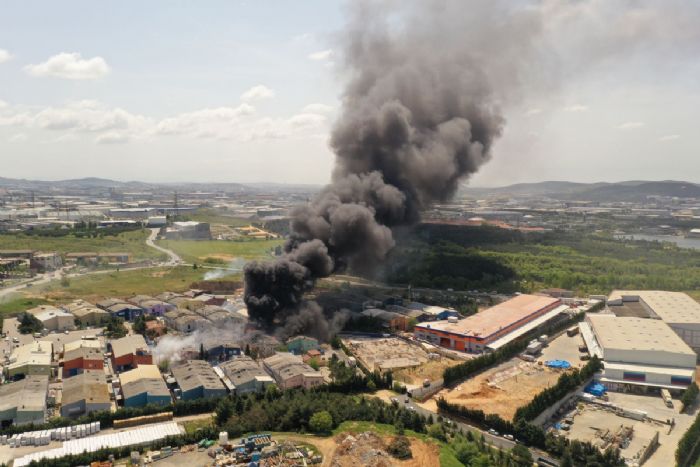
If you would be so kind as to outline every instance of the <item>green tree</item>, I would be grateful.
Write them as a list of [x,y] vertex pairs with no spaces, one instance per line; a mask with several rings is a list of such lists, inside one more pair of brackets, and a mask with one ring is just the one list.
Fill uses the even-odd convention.
[[331,415],[328,411],[324,411],[316,412],[312,415],[309,421],[309,428],[313,431],[317,433],[327,433],[331,431],[333,427],[333,420]]
[[511,451],[511,458],[515,466],[527,467],[531,467],[534,461],[529,449],[525,446],[521,444],[516,444]]
[[215,411],[215,418],[217,426],[222,426],[230,419],[234,412],[234,405],[228,397],[224,397],[218,404]]
[[399,459],[408,459],[412,458],[412,453],[410,447],[410,441],[404,436],[398,436],[392,440],[387,449],[387,452],[393,457]]
[[20,319],[18,329],[21,334],[31,334],[43,331],[43,325],[40,320],[33,315],[29,313],[23,313]]

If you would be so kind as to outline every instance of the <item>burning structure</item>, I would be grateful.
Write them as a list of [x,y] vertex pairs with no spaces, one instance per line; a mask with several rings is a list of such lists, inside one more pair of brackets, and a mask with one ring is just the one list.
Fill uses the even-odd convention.
[[[316,280],[341,270],[368,272],[383,260],[394,245],[394,232],[418,222],[421,211],[433,203],[446,201],[457,191],[460,182],[474,173],[489,159],[493,143],[501,134],[504,121],[498,106],[508,96],[506,82],[516,75],[518,64],[526,59],[530,37],[538,27],[528,14],[498,19],[499,9],[488,2],[474,2],[493,16],[486,22],[476,13],[464,16],[464,4],[459,1],[436,0],[395,3],[402,11],[389,10],[386,2],[354,2],[342,49],[344,63],[349,79],[343,98],[342,110],[333,130],[330,144],[337,157],[331,182],[314,200],[292,212],[292,233],[281,258],[272,262],[252,262],[245,267],[245,300],[251,318],[269,326],[276,322],[298,322],[303,294],[314,286]],[[323,319],[323,314],[313,310],[314,321]]]

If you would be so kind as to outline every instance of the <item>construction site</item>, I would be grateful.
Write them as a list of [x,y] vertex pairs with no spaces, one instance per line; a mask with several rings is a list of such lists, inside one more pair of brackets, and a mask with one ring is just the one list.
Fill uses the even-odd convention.
[[385,372],[389,371],[396,372],[403,369],[418,367],[427,363],[430,359],[439,360],[441,355],[435,354],[430,354],[416,344],[412,344],[402,339],[390,337],[343,336],[343,343],[357,359],[358,363],[370,371]]
[[694,420],[694,413],[677,413],[680,404],[677,400],[674,407],[668,407],[662,398],[657,396],[635,395],[610,392],[599,398],[584,394],[569,401],[558,410],[557,416],[547,422],[546,427],[567,438],[591,443],[603,450],[609,447],[619,448],[628,465],[643,465],[653,467],[667,467],[669,459],[673,459],[678,442]]
[[393,437],[381,436],[373,432],[363,432],[358,434],[344,433],[337,436],[335,440],[337,446],[330,464],[331,467],[354,467],[358,466],[379,467],[399,466],[406,467],[420,467],[432,465],[439,465],[439,447],[435,444],[429,443],[410,437],[411,458],[406,460],[397,460],[386,451]]
[[546,388],[555,384],[563,370],[548,368],[539,362],[529,362],[518,359],[514,359],[471,378],[451,389],[443,389],[432,398],[421,405],[427,409],[433,411],[437,409],[436,400],[442,397],[451,403],[462,405],[489,413],[497,414],[506,419],[511,419],[518,408],[530,402],[534,396]]

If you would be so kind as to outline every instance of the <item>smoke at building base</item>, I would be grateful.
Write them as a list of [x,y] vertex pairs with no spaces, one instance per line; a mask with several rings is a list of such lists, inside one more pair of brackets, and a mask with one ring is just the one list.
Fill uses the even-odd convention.
[[498,2],[466,2],[462,0],[424,0],[403,2],[351,2],[351,19],[343,34],[341,60],[348,82],[342,98],[342,108],[329,142],[337,158],[331,181],[311,202],[292,211],[291,234],[281,258],[271,262],[252,262],[245,267],[245,299],[250,317],[270,327],[294,325],[300,332],[325,317],[314,310],[315,322],[308,320],[309,306],[302,303],[304,293],[311,290],[317,280],[338,271],[369,272],[382,262],[395,244],[393,229],[419,222],[420,212],[434,203],[449,200],[464,181],[490,159],[494,141],[501,135],[505,121],[499,105],[512,94],[521,61],[527,59],[529,45],[539,29],[539,23],[524,11],[511,13]]

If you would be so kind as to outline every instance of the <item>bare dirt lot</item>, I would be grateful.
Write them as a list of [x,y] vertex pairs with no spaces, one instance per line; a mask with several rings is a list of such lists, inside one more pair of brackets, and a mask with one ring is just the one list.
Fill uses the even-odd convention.
[[439,447],[435,444],[428,443],[414,438],[409,438],[412,458],[404,460],[399,460],[392,457],[387,453],[387,447],[395,437],[378,435],[372,432],[364,432],[357,434],[343,433],[335,437],[336,448],[330,466],[335,467],[354,467],[358,465],[374,467],[387,467],[391,466],[416,467],[439,465]]
[[417,367],[403,369],[393,372],[394,380],[403,382],[409,385],[421,385],[425,379],[429,379],[432,382],[441,378],[445,369],[458,364],[462,362],[442,356],[439,360],[431,360]]
[[444,389],[429,400],[421,405],[429,410],[436,410],[436,399],[443,397],[450,402],[481,410],[487,413],[495,413],[510,421],[518,408],[530,402],[536,394],[555,383],[561,374],[561,370],[552,370],[536,363],[525,362],[519,359],[514,359],[482,373],[464,382],[453,389]]
[[354,337],[350,338],[344,338],[343,342],[366,368],[372,371],[391,371],[395,372],[403,368],[417,367],[428,362],[428,354],[422,348],[417,345],[411,344],[401,339],[390,337],[384,338],[362,337]]

